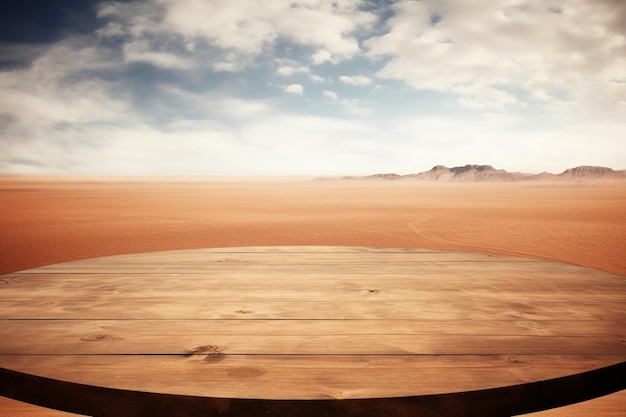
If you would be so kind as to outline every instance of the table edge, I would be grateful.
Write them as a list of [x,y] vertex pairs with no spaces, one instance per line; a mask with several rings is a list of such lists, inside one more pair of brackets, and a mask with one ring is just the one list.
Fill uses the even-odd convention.
[[265,399],[224,398],[169,394],[118,389],[63,381],[0,368],[0,395],[20,401],[58,410],[98,417],[110,417],[124,415],[136,417],[183,416],[193,417],[218,415],[236,417],[250,415],[272,415],[287,414],[304,416],[337,415],[372,417],[383,415],[412,416],[416,417],[432,415],[466,417],[478,415],[488,415],[494,417],[504,417],[545,410],[588,400],[626,389],[626,360],[614,365],[563,377],[503,387],[472,391],[404,397],[355,399],[287,400]]

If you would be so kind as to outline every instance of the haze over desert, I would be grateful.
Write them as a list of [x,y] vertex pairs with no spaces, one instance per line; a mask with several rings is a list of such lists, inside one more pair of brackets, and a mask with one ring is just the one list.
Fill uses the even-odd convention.
[[[626,276],[626,260],[623,255],[626,244],[626,187],[623,182],[584,182],[516,184],[454,184],[376,181],[316,181],[301,179],[271,180],[156,178],[73,178],[1,177],[0,184],[2,217],[0,221],[0,274],[49,264],[108,255],[177,249],[247,246],[313,245],[420,248],[514,255],[570,263]],[[626,396],[622,392],[581,404],[539,413],[538,416],[618,416],[625,410]],[[1,398],[0,408],[6,416],[50,416],[63,414]]]

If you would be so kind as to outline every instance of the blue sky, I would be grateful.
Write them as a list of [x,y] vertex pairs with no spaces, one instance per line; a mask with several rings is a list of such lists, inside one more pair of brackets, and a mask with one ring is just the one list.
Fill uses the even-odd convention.
[[69,0],[47,1],[25,0],[2,8],[0,27],[0,174],[146,175],[348,175],[393,172],[404,174],[424,171],[437,164],[449,166],[479,163],[522,172],[558,171],[584,164],[626,169],[626,2],[619,0],[437,0],[403,1],[344,0],[263,1],[159,0],[105,1]]

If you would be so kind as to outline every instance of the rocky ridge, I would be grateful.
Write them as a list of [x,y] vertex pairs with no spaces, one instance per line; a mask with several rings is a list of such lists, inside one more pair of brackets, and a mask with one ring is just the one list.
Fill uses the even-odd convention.
[[559,174],[544,172],[537,174],[531,174],[516,172],[509,172],[503,169],[496,169],[490,165],[484,165],[468,164],[468,165],[449,168],[442,165],[436,165],[430,170],[414,174],[402,175],[393,173],[377,174],[359,177],[343,177],[343,179],[388,180],[408,180],[454,182],[500,182],[542,180],[562,181],[567,180],[626,180],[626,170],[614,170],[608,167],[596,166],[581,166],[567,169]]

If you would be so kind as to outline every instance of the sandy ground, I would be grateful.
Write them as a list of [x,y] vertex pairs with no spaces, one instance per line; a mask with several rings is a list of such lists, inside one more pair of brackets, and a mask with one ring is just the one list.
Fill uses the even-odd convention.
[[[336,245],[425,248],[509,254],[573,263],[626,276],[626,182],[599,183],[435,184],[410,182],[279,180],[175,179],[84,179],[0,177],[0,274],[48,264],[106,255],[187,248],[277,245]],[[534,417],[579,416],[622,417],[626,412],[626,390],[616,394],[584,403],[535,414]],[[67,416],[71,415],[0,398],[0,416]]]

